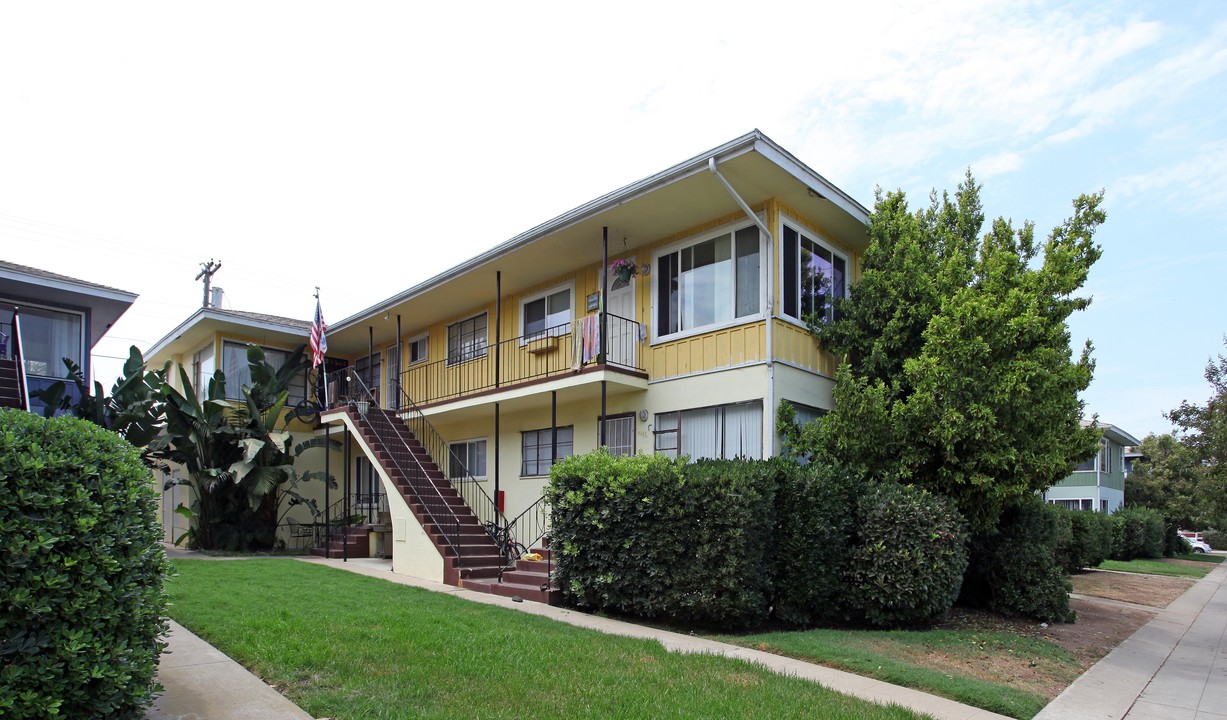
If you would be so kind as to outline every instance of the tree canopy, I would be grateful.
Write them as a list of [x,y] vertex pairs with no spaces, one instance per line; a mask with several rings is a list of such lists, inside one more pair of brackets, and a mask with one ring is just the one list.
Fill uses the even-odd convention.
[[834,410],[815,427],[785,432],[792,447],[848,465],[868,477],[912,483],[952,498],[976,528],[994,524],[1004,505],[1050,486],[1095,452],[1099,431],[1080,425],[1084,406],[1077,394],[1089,386],[1094,365],[1089,341],[1074,358],[1066,319],[1091,301],[1077,294],[1102,251],[1092,238],[1105,217],[1101,193],[1076,197],[1072,215],[1052,231],[1045,243],[1037,242],[1030,221],[1016,229],[1008,219],[997,218],[985,234],[979,187],[969,172],[953,195],[932,193],[928,207],[912,213],[903,192],[877,193],[860,281],[852,286],[848,299],[836,303],[835,319],[808,318],[811,330],[824,348],[845,359],[837,373]]
[[[1206,513],[1214,518],[1216,522],[1227,520],[1227,356],[1219,354],[1216,362],[1212,359],[1206,366],[1204,376],[1211,386],[1213,395],[1203,404],[1199,405],[1184,401],[1166,416],[1178,427],[1180,442],[1190,450],[1204,473],[1202,498],[1206,505]],[[1223,343],[1227,347],[1227,336]]]

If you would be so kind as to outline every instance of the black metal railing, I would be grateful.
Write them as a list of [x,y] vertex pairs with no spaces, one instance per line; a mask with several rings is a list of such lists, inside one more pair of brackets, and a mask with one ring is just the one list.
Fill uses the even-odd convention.
[[397,414],[408,427],[430,457],[434,459],[453,487],[465,501],[480,523],[492,522],[501,527],[506,527],[506,520],[497,503],[484,488],[484,484],[472,475],[464,461],[442,437],[403,388],[397,388],[394,394],[400,397]]
[[642,327],[638,322],[610,314],[606,316],[609,352],[604,354],[601,349],[600,314],[594,314],[531,334],[504,340],[494,344],[467,348],[444,359],[407,368],[401,373],[400,380],[403,396],[427,404],[526,382],[580,371],[586,366],[603,365],[637,371],[644,370],[641,357]]
[[[530,551],[547,536],[549,528],[549,509],[545,496],[542,496],[518,516],[506,524],[507,536],[521,543]],[[546,551],[547,573],[552,583],[552,554]],[[499,580],[501,583],[503,571],[507,565],[505,561],[499,573]]]
[[407,483],[430,522],[442,537],[443,541],[457,559],[458,566],[463,564],[459,540],[460,520],[436,484],[432,481],[420,455],[414,452],[397,429],[398,418],[392,412],[378,406],[374,394],[370,392],[356,372],[349,368],[329,374],[329,382],[336,380],[338,388],[342,385],[341,375],[347,376],[343,383],[346,390],[346,396],[336,395],[346,404],[355,408],[360,416],[364,417],[401,480]]

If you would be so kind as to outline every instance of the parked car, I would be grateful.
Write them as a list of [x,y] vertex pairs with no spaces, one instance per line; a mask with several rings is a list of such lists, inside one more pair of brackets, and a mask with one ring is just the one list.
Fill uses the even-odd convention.
[[1200,532],[1193,532],[1180,530],[1178,532],[1190,545],[1194,553],[1209,553],[1213,549],[1204,541]]

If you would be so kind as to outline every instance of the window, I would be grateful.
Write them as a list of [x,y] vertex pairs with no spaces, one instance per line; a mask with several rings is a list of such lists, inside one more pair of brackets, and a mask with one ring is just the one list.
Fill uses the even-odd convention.
[[1097,470],[1104,472],[1111,472],[1111,449],[1107,439],[1101,439],[1099,450],[1097,454],[1079,464],[1074,471],[1085,472],[1093,472]]
[[829,247],[785,224],[783,235],[783,259],[784,269],[782,290],[785,314],[798,320],[805,321],[810,318],[821,321],[834,319],[833,301],[846,297],[847,260]]
[[[1048,503],[1061,506],[1069,510],[1077,511],[1081,510],[1085,511],[1089,511],[1093,509],[1093,503],[1092,499],[1058,499],[1054,500],[1049,500]],[[1106,500],[1103,505],[1106,507]]]
[[[794,420],[799,427],[812,423],[819,422],[829,411],[800,403],[789,401],[794,410]],[[786,447],[787,444],[777,428],[777,439],[780,447]],[[803,462],[802,464],[808,464],[809,459],[808,455],[800,458]]]
[[483,438],[449,443],[448,478],[462,478],[470,475],[473,479],[485,480],[487,473],[486,468],[487,440]]
[[607,417],[604,422],[605,428],[604,444],[610,454],[617,456],[630,456],[635,454],[635,417],[633,413]]
[[[379,394],[382,378],[381,356],[377,353],[370,356],[362,356],[354,362],[354,369],[363,386],[369,391],[374,399],[378,402]],[[360,391],[362,386],[351,388],[355,393]]]
[[487,356],[487,314],[483,313],[472,318],[448,326],[448,347],[447,364],[452,365]]
[[400,377],[399,344],[390,346],[386,349],[388,380],[388,393],[386,407],[393,409],[399,409],[401,396]]
[[706,458],[732,459],[737,457],[762,458],[762,406],[760,401],[734,404],[657,414],[654,429],[656,452],[673,456],[688,455],[693,459]]
[[546,294],[528,298],[522,304],[522,335],[525,341],[549,335],[562,335],[570,332],[569,324],[573,318],[572,311],[572,291],[570,287],[559,290],[551,291]]
[[[252,382],[250,365],[247,356],[247,344],[232,342],[223,342],[222,367],[226,380],[226,399],[243,399],[242,387],[250,387]],[[305,373],[301,373],[290,382],[288,389],[289,393],[287,403],[290,407],[305,400]],[[289,358],[289,352],[261,346],[267,363],[275,369],[280,369]]]
[[522,432],[522,466],[521,475],[526,476],[546,475],[556,460],[568,457],[573,454],[573,426],[557,427],[557,459],[553,455],[553,434],[550,428]]
[[411,339],[408,344],[408,364],[412,365],[426,361],[428,348],[427,343],[428,337],[424,335]]
[[749,226],[686,246],[657,258],[657,335],[663,336],[731,322],[761,313],[759,230],[754,226]]
[[[68,370],[63,361],[66,357],[79,365],[88,377],[86,358],[83,353],[83,317],[80,313],[64,312],[21,304],[20,314],[22,351],[26,373],[31,376],[54,378],[68,378]],[[12,311],[11,307],[0,311],[0,324],[6,328],[5,333],[10,336],[8,352],[13,353]]]
[[207,397],[207,386],[209,381],[213,376],[216,368],[214,343],[212,343],[193,355],[193,377],[194,389],[198,397]]

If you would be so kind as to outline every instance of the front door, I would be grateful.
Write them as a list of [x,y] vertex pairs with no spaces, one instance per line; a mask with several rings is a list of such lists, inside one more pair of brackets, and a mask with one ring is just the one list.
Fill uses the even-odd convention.
[[632,277],[626,280],[619,279],[615,273],[610,273],[608,280],[609,296],[607,311],[608,334],[610,345],[607,362],[613,364],[637,368],[637,352],[639,343],[638,328],[636,323],[635,294],[636,279]]

